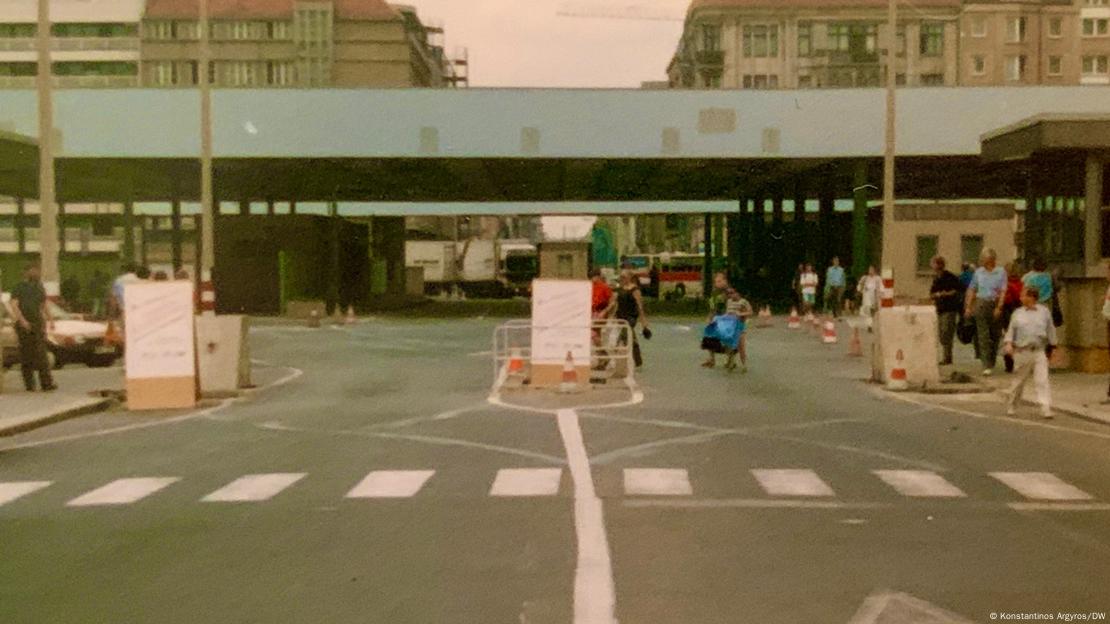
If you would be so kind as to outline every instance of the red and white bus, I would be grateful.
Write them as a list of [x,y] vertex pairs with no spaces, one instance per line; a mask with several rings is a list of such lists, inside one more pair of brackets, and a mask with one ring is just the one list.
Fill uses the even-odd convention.
[[651,267],[656,263],[660,269],[658,298],[679,299],[687,297],[700,298],[703,292],[703,258],[702,254],[682,253],[662,253],[629,255],[623,258],[624,263],[631,266],[641,285],[649,295],[657,295],[651,292]]

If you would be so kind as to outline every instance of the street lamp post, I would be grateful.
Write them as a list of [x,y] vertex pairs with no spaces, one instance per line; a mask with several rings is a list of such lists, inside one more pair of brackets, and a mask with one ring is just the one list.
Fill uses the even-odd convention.
[[59,269],[59,237],[58,233],[53,138],[54,138],[51,46],[52,42],[49,6],[49,0],[39,0],[37,26],[37,74],[36,78],[39,130],[39,204],[40,222],[39,231],[41,272],[44,285],[48,295],[53,298],[59,295],[60,274]]
[[211,89],[209,72],[210,54],[209,11],[208,0],[199,0],[198,15],[198,84],[200,99],[200,122],[201,144],[200,169],[201,220],[200,297],[202,314],[215,315],[215,292],[212,280],[212,273],[215,262],[214,239],[215,211],[213,193],[212,148]]
[[886,82],[885,88],[886,100],[883,181],[882,248],[882,262],[884,267],[888,267],[894,253],[891,247],[893,242],[892,231],[894,216],[895,186],[895,168],[896,62],[897,28],[897,0],[888,0],[888,24]]

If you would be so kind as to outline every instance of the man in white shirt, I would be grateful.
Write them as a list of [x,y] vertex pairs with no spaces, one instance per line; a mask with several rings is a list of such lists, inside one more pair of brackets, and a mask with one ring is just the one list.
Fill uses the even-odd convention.
[[816,296],[819,284],[819,278],[814,269],[812,264],[806,264],[805,269],[801,276],[800,281],[804,310],[806,314],[812,313],[814,309],[816,301]]
[[1057,339],[1055,327],[1049,309],[1038,303],[1040,293],[1037,287],[1026,287],[1021,296],[1022,307],[1014,311],[1003,341],[1005,353],[1014,357],[1014,381],[1010,390],[1007,405],[1007,415],[1014,415],[1016,404],[1021,398],[1025,385],[1032,376],[1044,419],[1052,418],[1048,358],[1056,346]]

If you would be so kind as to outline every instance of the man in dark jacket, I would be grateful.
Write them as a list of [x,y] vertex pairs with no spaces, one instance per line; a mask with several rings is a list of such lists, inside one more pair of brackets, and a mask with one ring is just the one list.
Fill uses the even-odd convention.
[[931,262],[934,272],[934,278],[930,291],[930,296],[936,307],[938,318],[938,327],[939,339],[943,348],[943,358],[940,364],[945,366],[953,363],[953,344],[962,304],[965,290],[957,276],[946,269],[946,260],[940,256],[935,256]]
[[35,388],[35,373],[38,372],[39,382],[43,391],[50,391],[56,388],[51,373],[46,351],[46,325],[51,322],[45,290],[40,280],[40,268],[33,264],[27,267],[24,275],[26,279],[13,289],[11,305],[18,340],[22,376],[27,390],[33,392]]

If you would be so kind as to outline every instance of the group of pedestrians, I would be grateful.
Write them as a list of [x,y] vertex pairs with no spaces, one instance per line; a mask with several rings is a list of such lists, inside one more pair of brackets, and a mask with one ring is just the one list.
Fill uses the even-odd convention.
[[[591,309],[593,320],[598,321],[613,318],[626,322],[630,328],[629,336],[622,332],[617,343],[624,346],[631,340],[632,353],[634,364],[638,369],[643,366],[642,352],[636,332],[638,326],[645,339],[650,339],[652,334],[645,310],[643,294],[639,282],[632,269],[626,267],[621,270],[617,287],[615,291],[609,286],[599,268],[591,269],[592,295]],[[593,338],[595,345],[599,345],[604,338],[599,331],[594,331]]]
[[1007,405],[1011,415],[1027,384],[1032,378],[1044,418],[1051,418],[1048,360],[1057,344],[1056,328],[1063,322],[1053,278],[1042,259],[1034,259],[1031,270],[1023,274],[1017,261],[1006,267],[999,266],[997,254],[993,249],[984,249],[980,257],[980,266],[973,269],[965,265],[963,275],[958,276],[947,270],[945,258],[938,256],[932,259],[934,278],[930,291],[938,316],[938,330],[942,353],[940,365],[952,364],[955,337],[959,334],[961,341],[973,343],[984,376],[993,376],[999,355],[1002,355],[1006,372],[1014,374]]

